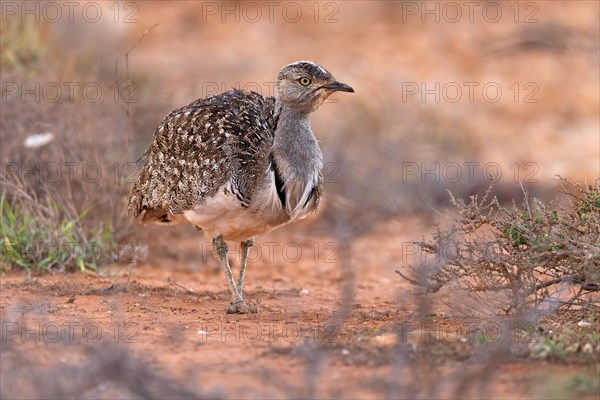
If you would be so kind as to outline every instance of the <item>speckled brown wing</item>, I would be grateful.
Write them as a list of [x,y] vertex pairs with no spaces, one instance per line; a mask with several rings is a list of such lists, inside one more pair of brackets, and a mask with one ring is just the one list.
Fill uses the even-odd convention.
[[128,213],[135,218],[141,217],[144,222],[170,222],[178,219],[178,215],[204,202],[206,198],[214,195],[218,189],[230,181],[234,193],[243,205],[247,205],[252,199],[268,167],[276,121],[273,98],[264,98],[258,93],[236,90],[198,100],[169,114],[155,131],[153,142],[145,154],[147,162],[131,191],[128,202]]

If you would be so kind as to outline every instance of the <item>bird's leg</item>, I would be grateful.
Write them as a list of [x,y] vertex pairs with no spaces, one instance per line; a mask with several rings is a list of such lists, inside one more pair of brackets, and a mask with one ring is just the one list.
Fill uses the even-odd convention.
[[228,246],[220,234],[213,239],[213,246],[214,252],[221,265],[227,280],[232,297],[230,306],[226,310],[227,313],[241,313],[258,312],[257,308],[252,308],[246,305],[236,287],[233,276],[227,257]]
[[241,242],[241,250],[242,256],[237,289],[241,299],[243,298],[243,294],[244,278],[249,250],[253,243],[253,239]]
[[230,292],[232,295],[232,304],[237,301],[241,301],[241,297],[239,295],[234,281],[233,276],[227,257],[228,247],[226,243],[220,234],[213,239],[213,247],[215,254],[221,265],[229,285]]

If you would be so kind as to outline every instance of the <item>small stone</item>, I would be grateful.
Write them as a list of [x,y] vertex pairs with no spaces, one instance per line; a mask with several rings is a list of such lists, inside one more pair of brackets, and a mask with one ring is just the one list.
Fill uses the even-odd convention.
[[342,349],[341,353],[343,354],[341,355],[348,356],[350,354],[349,350],[345,349]]
[[565,350],[569,353],[576,353],[580,351],[580,345],[577,343],[567,346]]
[[589,354],[593,353],[593,345],[592,347],[591,343],[586,343],[582,348],[582,352],[585,353]]
[[583,320],[577,323],[577,325],[581,327],[590,327],[591,325],[592,324],[586,321]]
[[49,132],[42,133],[34,133],[28,136],[24,143],[25,147],[30,148],[36,148],[41,147],[51,142],[54,138],[54,134]]
[[393,333],[386,333],[384,334],[378,335],[373,338],[372,342],[377,346],[394,346],[397,342],[397,335]]
[[300,291],[300,295],[306,296],[310,294],[308,293],[310,293],[308,289],[304,288]]

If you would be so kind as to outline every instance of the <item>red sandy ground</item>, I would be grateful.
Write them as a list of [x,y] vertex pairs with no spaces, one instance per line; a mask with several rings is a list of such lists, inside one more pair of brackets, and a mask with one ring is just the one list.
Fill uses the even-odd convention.
[[[473,374],[470,379],[488,384],[480,392],[476,385],[462,395],[476,397],[528,397],[539,393],[539,381],[579,370],[578,366],[562,366],[516,357],[495,366],[492,373],[477,375],[482,365],[470,355],[469,344],[450,340],[446,346],[428,348],[423,363],[411,366],[395,365],[392,353],[401,347],[420,348],[424,336],[412,333],[407,344],[399,345],[394,330],[404,323],[413,323],[417,308],[408,293],[411,289],[393,271],[402,264],[385,254],[372,255],[366,251],[376,238],[381,245],[387,231],[401,229],[392,221],[386,227],[355,243],[353,247],[357,284],[356,294],[349,316],[341,324],[331,318],[340,307],[343,267],[340,262],[326,263],[323,253],[315,260],[310,240],[302,241],[288,228],[260,240],[257,246],[265,250],[267,242],[275,243],[272,261],[265,255],[250,264],[247,276],[246,297],[250,304],[260,303],[261,313],[254,315],[226,315],[224,310],[229,298],[224,277],[215,260],[200,249],[201,235],[185,228],[163,232],[171,251],[186,259],[177,262],[174,256],[153,256],[133,267],[113,266],[103,271],[103,275],[75,273],[46,275],[29,278],[23,273],[6,273],[1,278],[0,317],[3,324],[3,342],[15,340],[19,349],[34,351],[41,362],[71,362],[82,357],[76,352],[56,353],[54,326],[59,325],[64,339],[71,323],[77,344],[101,345],[104,340],[124,345],[152,368],[167,376],[193,383],[204,391],[217,391],[231,398],[293,396],[376,398],[389,394],[389,382],[412,379],[425,385],[436,383],[426,376],[434,366],[437,379],[446,383],[437,386],[436,396],[453,397],[459,383],[450,378],[461,371]],[[461,317],[450,317],[442,313],[431,317],[438,334],[465,322]],[[288,243],[298,243],[303,253],[299,261],[286,263],[281,252],[286,237]],[[316,242],[322,248],[332,241],[322,238]],[[149,236],[161,231],[150,228]],[[322,345],[316,353],[308,350]]]

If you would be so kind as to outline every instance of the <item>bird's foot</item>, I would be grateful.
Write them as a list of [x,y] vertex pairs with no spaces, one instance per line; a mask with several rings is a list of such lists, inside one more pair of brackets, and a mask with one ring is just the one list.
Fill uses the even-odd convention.
[[256,313],[260,312],[258,307],[253,307],[246,305],[244,301],[240,299],[240,301],[233,302],[227,307],[226,312],[226,313],[231,314],[239,314]]

